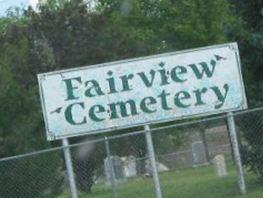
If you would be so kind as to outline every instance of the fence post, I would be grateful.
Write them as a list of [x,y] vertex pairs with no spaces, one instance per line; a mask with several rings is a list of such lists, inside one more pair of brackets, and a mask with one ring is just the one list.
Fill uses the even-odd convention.
[[152,173],[155,187],[155,190],[156,198],[162,198],[162,195],[161,188],[159,180],[158,171],[157,169],[155,156],[153,144],[152,139],[152,137],[149,125],[145,125],[144,127],[145,131],[146,140],[148,152],[149,157],[151,166]]
[[246,193],[246,187],[244,178],[244,174],[243,170],[242,165],[240,154],[237,137],[235,124],[234,117],[232,112],[229,112],[227,115],[228,126],[230,134],[230,137],[232,145],[234,157],[236,167],[238,176],[238,180],[239,188],[241,193],[244,194]]
[[114,168],[112,162],[112,158],[110,152],[109,141],[107,137],[105,137],[105,145],[106,149],[107,157],[109,164],[108,163],[110,170],[110,180],[112,189],[113,197],[114,198],[118,197],[117,196],[116,191],[115,180],[116,182]]
[[73,170],[71,157],[69,145],[67,137],[62,139],[63,149],[65,160],[67,171],[68,178],[69,180],[71,195],[72,198],[76,198],[78,197],[77,192],[76,184],[75,183],[74,174]]

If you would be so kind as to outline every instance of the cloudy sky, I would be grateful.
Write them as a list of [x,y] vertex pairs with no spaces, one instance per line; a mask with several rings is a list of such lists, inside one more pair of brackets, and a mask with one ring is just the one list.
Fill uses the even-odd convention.
[[0,16],[2,16],[6,15],[6,12],[9,7],[18,6],[18,7],[22,7],[30,5],[34,8],[35,8],[38,1],[39,0],[0,0]]

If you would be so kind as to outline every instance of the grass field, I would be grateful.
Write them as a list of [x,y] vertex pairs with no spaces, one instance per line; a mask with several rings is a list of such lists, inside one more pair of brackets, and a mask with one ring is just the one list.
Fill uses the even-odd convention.
[[[256,183],[256,178],[251,174],[246,174],[246,178],[247,188],[248,191],[246,195],[240,195],[239,192],[236,179],[236,174],[234,168],[230,168],[229,173],[227,177],[223,179],[219,179],[215,177],[212,165],[203,167],[186,169],[178,171],[173,171],[165,172],[160,174],[160,179],[164,198],[207,198],[205,197],[222,198],[230,197],[239,198],[263,198],[263,187]],[[153,183],[152,178],[136,177],[138,178],[131,179],[124,183],[118,185],[116,190],[118,198],[150,198],[155,197]],[[91,194],[79,193],[80,198],[88,197],[95,198],[107,198],[112,197],[112,193],[111,188],[101,184],[93,187]],[[68,191],[59,197],[64,198],[70,197]]]

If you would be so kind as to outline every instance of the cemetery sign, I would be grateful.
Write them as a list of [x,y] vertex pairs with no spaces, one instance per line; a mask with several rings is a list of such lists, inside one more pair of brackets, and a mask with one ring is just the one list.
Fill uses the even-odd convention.
[[42,105],[46,127],[48,140],[52,140],[85,134],[91,134],[152,123],[168,121],[196,116],[213,114],[243,109],[247,107],[246,100],[242,78],[237,43],[229,43],[214,46],[139,58],[71,69],[39,74],[38,77]]

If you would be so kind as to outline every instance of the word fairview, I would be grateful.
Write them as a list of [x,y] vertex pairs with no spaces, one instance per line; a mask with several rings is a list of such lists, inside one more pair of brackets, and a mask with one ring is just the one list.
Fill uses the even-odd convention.
[[170,53],[91,66],[47,73],[38,75],[38,79],[40,87],[41,99],[45,121],[48,140],[53,140],[68,137],[86,134],[91,134],[147,124],[163,122],[203,115],[208,115],[230,111],[239,110],[246,108],[246,100],[239,62],[238,48],[236,43],[225,44],[178,52],[174,52]]
[[[114,74],[110,69],[107,73],[107,79],[101,85],[96,79],[91,79],[84,81],[80,76],[62,80],[64,81],[67,94],[65,101],[72,101],[72,103],[66,107],[64,112],[66,121],[72,125],[82,125],[91,121],[100,122],[109,119],[117,119],[125,117],[137,116],[140,114],[152,114],[158,111],[173,111],[179,108],[188,108],[192,106],[196,106],[207,105],[208,103],[213,104],[214,108],[217,109],[221,108],[225,102],[230,88],[228,84],[226,83],[221,86],[200,87],[200,88],[189,90],[181,90],[174,92],[170,92],[165,89],[166,86],[172,86],[176,87],[186,83],[194,78],[198,81],[209,81],[217,71],[219,64],[224,58],[218,55],[216,55],[208,62],[201,62],[194,64],[171,66],[166,66],[165,62],[161,62],[157,65],[160,67],[156,70],[152,69],[147,72],[142,71],[135,73],[131,73],[117,77],[113,77]],[[107,95],[121,94],[123,92],[131,92],[131,98],[125,101],[120,100],[109,103],[105,106],[98,104],[90,106],[84,102],[87,101],[91,98]],[[139,80],[146,90],[155,87],[162,87],[156,95],[148,95],[140,99],[134,99],[132,94],[134,91],[132,87],[136,87],[134,83],[138,82]],[[83,118],[76,120],[74,117],[74,111],[82,114]],[[84,90],[81,97],[78,94],[78,89]],[[83,101],[79,101],[79,98],[85,98]],[[120,85],[118,91],[117,84]],[[211,96],[208,99],[207,95]],[[102,86],[106,84],[108,86]]]

